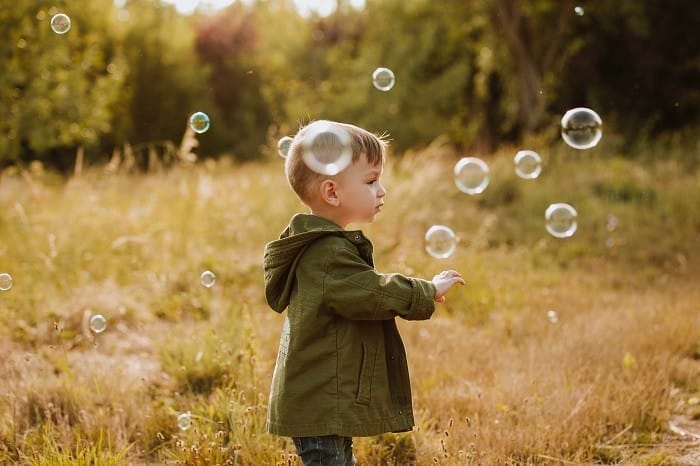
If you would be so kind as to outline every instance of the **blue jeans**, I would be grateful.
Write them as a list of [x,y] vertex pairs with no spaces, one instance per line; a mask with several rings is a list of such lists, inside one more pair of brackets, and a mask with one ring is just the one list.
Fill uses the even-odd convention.
[[310,437],[296,437],[292,439],[304,466],[353,466],[357,463],[352,451],[352,438],[333,435],[328,436]]

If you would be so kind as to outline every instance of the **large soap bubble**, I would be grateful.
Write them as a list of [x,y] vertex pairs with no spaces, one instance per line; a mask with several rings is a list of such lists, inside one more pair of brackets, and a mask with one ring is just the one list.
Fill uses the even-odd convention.
[[545,226],[548,233],[557,238],[567,238],[573,236],[577,229],[577,212],[571,205],[564,203],[553,203],[545,210]]
[[349,165],[352,160],[351,138],[349,132],[339,124],[328,121],[322,120],[308,125],[301,141],[302,151],[302,158],[308,167],[318,173],[331,176],[339,173]]
[[281,157],[286,158],[293,142],[293,138],[289,136],[284,136],[278,140],[277,145],[278,153]]
[[455,234],[449,227],[442,225],[432,225],[427,231],[425,235],[425,247],[427,252],[432,256],[439,259],[449,258],[455,250],[457,241]]
[[596,146],[602,137],[602,120],[596,112],[588,108],[578,107],[567,111],[562,118],[561,123],[561,134],[564,141],[570,146],[576,149],[588,149]]
[[0,273],[0,291],[7,291],[11,289],[13,285],[13,281],[12,276],[8,273]]
[[206,113],[202,112],[194,112],[190,117],[189,122],[191,129],[195,132],[199,134],[206,132],[210,126],[210,118]]
[[526,179],[534,179],[538,177],[542,169],[542,162],[541,158],[537,152],[530,150],[522,150],[517,152],[514,158],[514,165],[516,174],[521,178]]
[[455,183],[458,189],[463,192],[472,195],[481,193],[485,190],[489,183],[489,169],[487,164],[481,159],[474,157],[462,157],[456,164],[454,168],[454,175]]
[[209,270],[206,270],[200,274],[200,282],[204,287],[209,288],[213,287],[215,285],[216,281],[216,276],[213,272]]
[[50,25],[52,30],[57,34],[63,34],[67,33],[70,29],[71,25],[71,20],[66,14],[60,13],[53,16],[50,21]]
[[95,314],[89,319],[89,324],[91,331],[98,334],[104,332],[107,326],[107,322],[104,316],[100,314]]
[[392,70],[388,68],[381,67],[374,70],[372,77],[373,85],[379,90],[384,91],[388,91],[392,89],[395,83],[395,76]]
[[184,431],[189,429],[192,425],[192,416],[190,412],[183,412],[178,415],[177,419],[177,423],[180,430]]

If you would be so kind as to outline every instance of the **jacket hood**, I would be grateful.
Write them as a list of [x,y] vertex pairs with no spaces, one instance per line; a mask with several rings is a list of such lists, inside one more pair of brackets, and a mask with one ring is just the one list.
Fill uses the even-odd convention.
[[265,246],[263,262],[265,289],[265,296],[268,304],[275,312],[282,313],[288,306],[294,281],[295,271],[299,260],[308,246],[319,238],[328,235],[343,235],[347,233],[338,225],[329,220],[310,214],[296,214],[291,220],[287,228],[283,231],[278,240],[272,241]]

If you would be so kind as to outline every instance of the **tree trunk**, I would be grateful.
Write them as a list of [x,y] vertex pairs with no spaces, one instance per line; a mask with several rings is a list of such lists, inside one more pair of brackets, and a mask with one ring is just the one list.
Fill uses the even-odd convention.
[[[536,50],[527,35],[527,18],[524,19],[520,0],[496,0],[494,13],[497,29],[502,31],[509,51],[511,55],[515,66],[518,83],[517,133],[527,133],[536,130],[542,122],[546,102],[543,98],[542,85],[544,75],[551,70],[553,64],[558,57],[569,16],[573,13],[573,0],[563,0],[558,3],[558,13],[555,28],[542,42],[547,46],[542,50]],[[538,30],[537,34],[548,34],[543,30]]]

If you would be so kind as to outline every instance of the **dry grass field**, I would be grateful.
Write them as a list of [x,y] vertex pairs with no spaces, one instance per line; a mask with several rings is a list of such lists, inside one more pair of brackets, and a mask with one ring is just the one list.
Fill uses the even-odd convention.
[[[399,323],[408,351],[417,424],[412,433],[355,439],[359,465],[558,465],[581,464],[700,465],[700,285],[700,170],[675,163],[630,161],[605,152],[591,156],[562,149],[545,154],[545,169],[538,180],[521,180],[512,171],[512,154],[505,150],[489,158],[492,182],[483,194],[471,198],[455,189],[451,172],[458,155],[438,145],[389,161],[385,175],[388,202],[375,223],[363,228],[374,243],[377,269],[428,277],[447,266],[462,271],[468,285],[451,292],[430,321]],[[266,307],[262,292],[261,250],[301,207],[285,183],[280,158],[242,166],[221,159],[144,174],[89,168],[80,175],[62,179],[34,164],[26,170],[8,169],[0,177],[0,271],[12,274],[13,287],[0,296],[0,464],[45,465],[91,464],[296,465],[291,441],[264,434],[267,394],[283,318]],[[579,229],[571,239],[552,238],[544,229],[543,212],[550,202],[569,202],[579,210]],[[449,259],[435,260],[424,251],[423,234],[433,224],[450,225],[460,238],[457,250]],[[92,333],[89,320],[97,313],[106,317],[105,332]],[[213,287],[202,286],[199,275],[207,269],[217,276]],[[190,428],[179,429],[178,416],[189,412]]]

